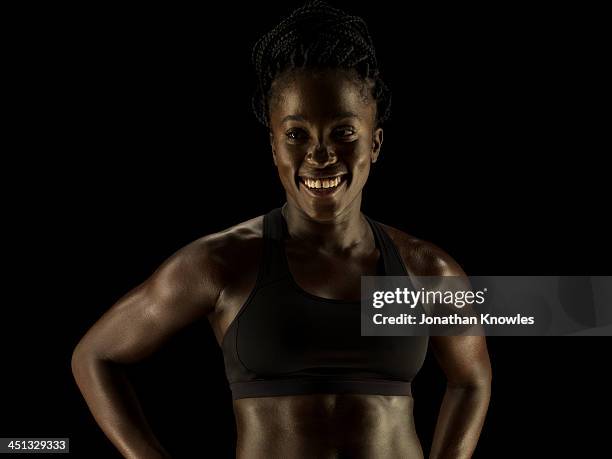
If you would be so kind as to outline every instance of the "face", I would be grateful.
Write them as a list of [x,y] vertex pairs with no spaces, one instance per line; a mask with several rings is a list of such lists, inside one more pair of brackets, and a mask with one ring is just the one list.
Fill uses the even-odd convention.
[[367,180],[371,164],[377,160],[382,142],[382,128],[376,128],[376,103],[369,94],[368,88],[342,71],[326,71],[317,73],[302,71],[285,77],[273,83],[270,105],[270,138],[274,162],[277,167],[280,179],[286,191],[288,202],[296,206],[311,218],[320,221],[332,220],[352,208],[360,208],[362,190]]

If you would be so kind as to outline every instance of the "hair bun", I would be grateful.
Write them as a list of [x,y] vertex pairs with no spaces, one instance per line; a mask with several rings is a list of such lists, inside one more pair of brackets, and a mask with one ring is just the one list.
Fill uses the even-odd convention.
[[373,94],[378,104],[378,123],[384,122],[390,116],[390,91],[380,78],[375,50],[366,24],[362,18],[348,14],[320,0],[307,0],[303,6],[295,10],[255,43],[252,53],[252,60],[257,76],[257,88],[252,101],[252,106],[258,120],[268,127],[268,94],[274,78],[285,69],[292,68],[309,68],[326,67],[347,69],[354,69],[363,80],[374,80]]

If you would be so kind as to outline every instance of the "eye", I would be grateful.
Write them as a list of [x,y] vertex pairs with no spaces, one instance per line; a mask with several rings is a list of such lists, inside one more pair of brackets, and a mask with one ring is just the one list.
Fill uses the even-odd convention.
[[335,129],[334,129],[333,133],[334,137],[335,137],[341,140],[349,139],[351,137],[356,133],[356,129],[351,126],[342,126]]
[[288,137],[287,138],[293,141],[298,141],[306,139],[308,136],[306,132],[302,129],[296,128],[294,128],[289,130],[284,134]]

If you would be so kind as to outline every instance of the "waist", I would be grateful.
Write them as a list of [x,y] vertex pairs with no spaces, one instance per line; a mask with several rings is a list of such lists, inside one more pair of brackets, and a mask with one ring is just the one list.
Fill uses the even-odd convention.
[[254,452],[259,451],[263,457],[279,457],[306,458],[316,457],[327,458],[350,457],[422,457],[422,451],[414,426],[412,396],[399,396],[352,394],[311,394],[303,395],[250,398],[233,401],[237,426],[238,452],[237,457],[242,457],[241,452],[249,453],[244,457],[260,457]]
[[344,377],[340,378],[329,377],[319,378],[300,377],[296,378],[257,380],[242,382],[235,382],[230,385],[233,400],[245,398],[317,394],[353,394],[399,396],[412,396],[411,383],[406,381]]

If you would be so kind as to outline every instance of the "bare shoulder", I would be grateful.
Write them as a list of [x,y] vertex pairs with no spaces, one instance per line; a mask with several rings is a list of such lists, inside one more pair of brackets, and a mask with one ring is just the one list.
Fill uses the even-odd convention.
[[242,222],[220,231],[206,235],[184,246],[165,262],[173,262],[188,267],[199,276],[203,276],[221,288],[232,278],[240,274],[237,265],[243,261],[247,264],[249,259],[256,258],[261,250],[263,233],[263,215]]
[[461,267],[449,254],[439,247],[432,243],[415,237],[388,225],[381,224],[386,233],[388,234],[398,249],[409,274],[415,276],[464,276],[465,274]]
[[244,276],[252,260],[258,260],[261,247],[263,215],[240,223],[224,230],[201,237],[182,247],[166,259],[155,271],[134,293],[143,292],[137,299],[143,304],[147,304],[148,315],[163,318],[163,323],[175,322],[183,324],[201,316],[216,312],[218,301],[227,286]]
[[260,216],[240,223],[221,231],[203,236],[183,246],[163,261],[154,272],[142,285],[143,290],[152,298],[156,298],[157,309],[167,308],[170,303],[184,311],[193,310],[208,314],[215,310],[219,297],[226,287],[244,274],[244,269],[248,269],[250,259],[258,259],[261,245],[263,216]]
[[223,231],[202,237],[182,247],[166,259],[149,278],[125,294],[93,325],[79,342],[78,353],[93,352],[113,362],[126,363],[139,361],[159,349],[167,339],[188,325],[216,311],[218,299],[232,276],[240,276],[244,271],[243,257],[256,250],[260,232],[262,217],[237,224]]

